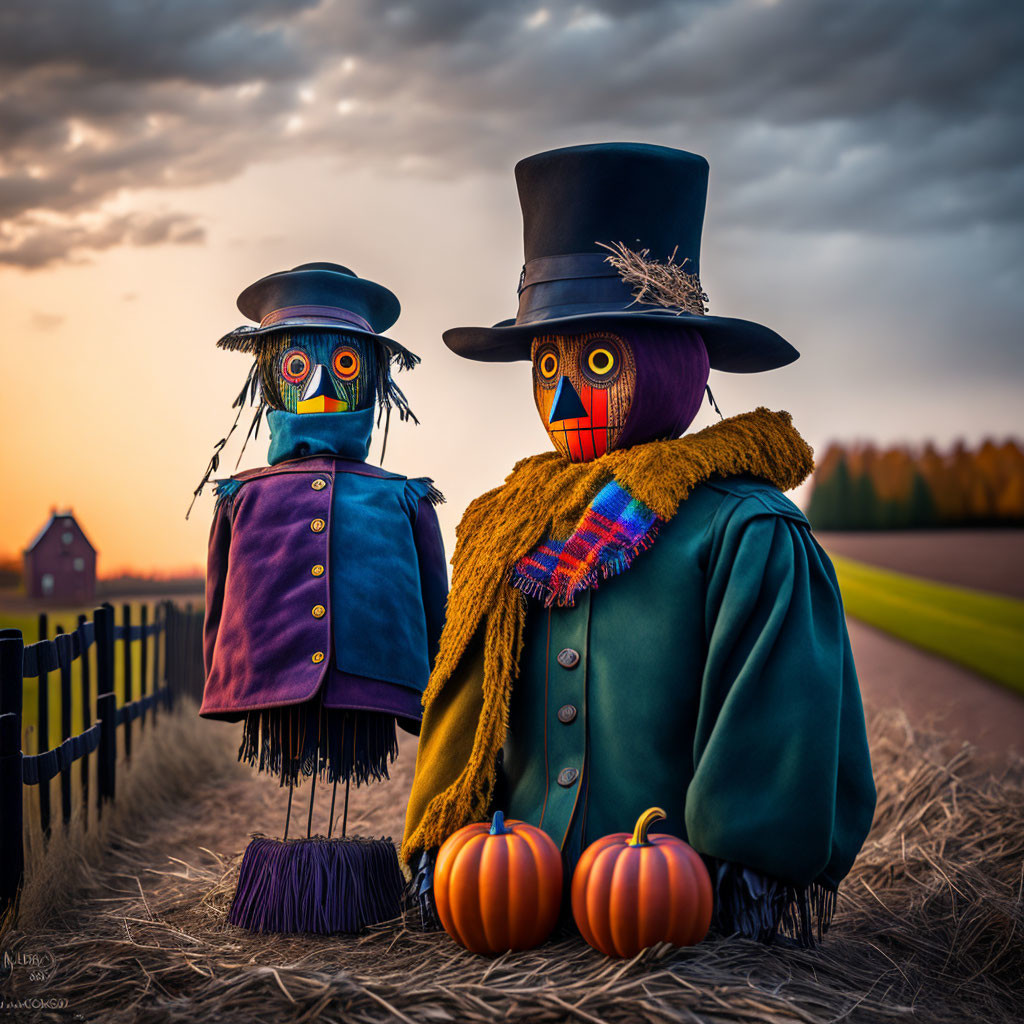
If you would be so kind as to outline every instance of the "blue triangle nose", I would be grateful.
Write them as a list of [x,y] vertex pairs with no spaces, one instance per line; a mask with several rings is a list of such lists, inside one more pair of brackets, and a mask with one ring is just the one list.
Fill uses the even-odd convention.
[[549,424],[568,419],[585,418],[589,415],[578,394],[568,377],[563,375],[560,379],[555,395],[549,417]]

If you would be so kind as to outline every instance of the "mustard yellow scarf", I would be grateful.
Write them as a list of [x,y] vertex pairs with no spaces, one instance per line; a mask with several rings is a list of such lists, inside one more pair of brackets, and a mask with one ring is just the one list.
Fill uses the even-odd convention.
[[472,501],[457,528],[452,583],[438,656],[423,699],[424,716],[402,851],[403,861],[412,863],[421,850],[435,848],[462,825],[485,818],[495,778],[495,758],[506,738],[509,702],[522,648],[527,598],[511,584],[512,566],[548,538],[568,538],[600,489],[612,479],[661,518],[669,521],[696,485],[711,478],[750,474],[787,491],[802,482],[813,470],[813,451],[793,426],[788,412],[759,407],[678,439],[652,442],[610,452],[591,462],[573,463],[554,451],[520,460],[502,485]]

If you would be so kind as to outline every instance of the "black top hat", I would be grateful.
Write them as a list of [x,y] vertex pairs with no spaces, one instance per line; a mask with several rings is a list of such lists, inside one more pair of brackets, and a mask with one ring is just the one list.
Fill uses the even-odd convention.
[[368,279],[358,278],[348,267],[328,262],[312,262],[265,276],[243,290],[237,300],[239,310],[260,326],[242,326],[228,333],[216,343],[219,347],[256,353],[263,338],[283,330],[336,331],[370,336],[386,347],[403,365],[410,366],[419,359],[397,342],[381,334],[394,324],[400,313],[400,301],[389,289]]
[[800,354],[774,331],[760,324],[635,299],[635,289],[612,264],[609,248],[626,247],[635,258],[682,265],[699,297],[699,256],[709,168],[704,157],[676,149],[636,143],[611,143],[560,148],[522,159],[514,168],[524,222],[525,261],[519,287],[519,309],[516,317],[490,327],[451,328],[442,335],[449,348],[467,358],[488,361],[530,359],[530,342],[540,328],[555,331],[583,321],[678,322],[697,331],[706,344],[712,368],[734,372],[754,372],[784,366]]

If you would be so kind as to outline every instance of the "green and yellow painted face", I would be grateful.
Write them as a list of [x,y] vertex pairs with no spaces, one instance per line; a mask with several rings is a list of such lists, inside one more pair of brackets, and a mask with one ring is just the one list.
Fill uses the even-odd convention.
[[268,406],[297,413],[348,412],[367,408],[373,405],[376,393],[377,355],[374,342],[361,336],[326,331],[321,333],[282,334],[273,346],[269,345],[260,353],[260,380]]

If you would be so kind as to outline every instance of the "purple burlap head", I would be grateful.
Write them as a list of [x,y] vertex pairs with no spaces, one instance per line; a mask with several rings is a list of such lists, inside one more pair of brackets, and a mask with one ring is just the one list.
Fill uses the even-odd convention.
[[652,325],[638,322],[634,325],[615,324],[614,332],[632,345],[636,362],[637,376],[635,393],[625,425],[614,447],[623,448],[653,440],[679,437],[692,422],[703,400],[709,375],[709,358],[703,341],[696,332],[679,324]]

